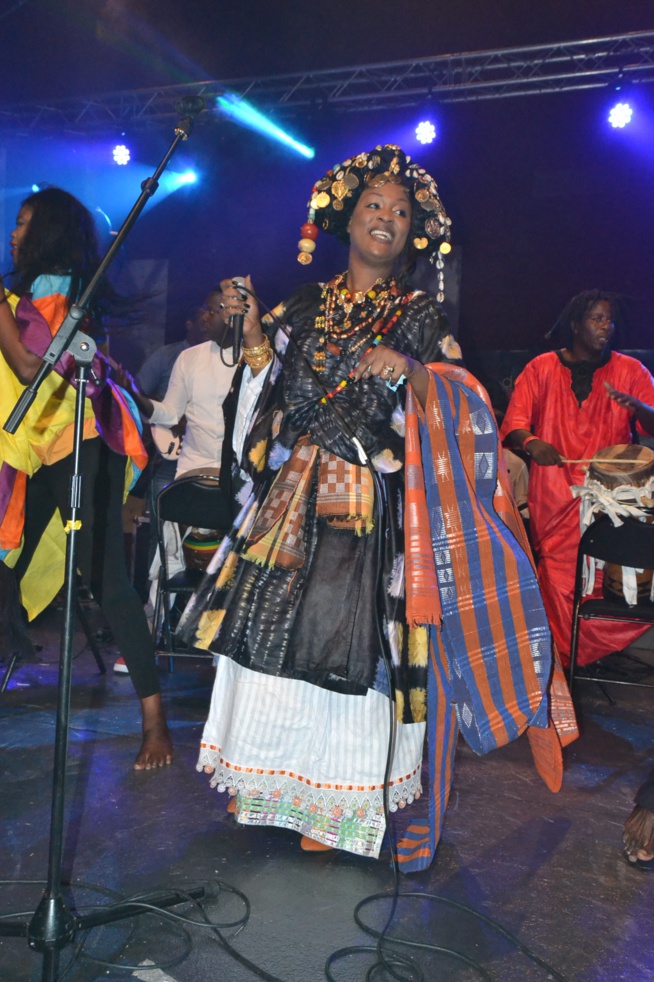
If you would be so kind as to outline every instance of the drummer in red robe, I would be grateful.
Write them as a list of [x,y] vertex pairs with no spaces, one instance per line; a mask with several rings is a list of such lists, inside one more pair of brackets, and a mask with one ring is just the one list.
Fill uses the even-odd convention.
[[[533,543],[539,557],[538,576],[550,626],[565,665],[569,662],[571,625],[576,558],[580,536],[580,500],[571,493],[571,486],[583,484],[588,461],[603,447],[632,443],[632,422],[637,433],[654,435],[654,379],[641,361],[610,350],[615,328],[615,295],[595,290],[576,295],[568,304],[558,320],[566,347],[543,354],[530,361],[518,378],[500,432],[506,446],[523,450],[531,460],[528,498]],[[606,621],[582,621],[577,662],[585,665],[631,644],[648,626]]]

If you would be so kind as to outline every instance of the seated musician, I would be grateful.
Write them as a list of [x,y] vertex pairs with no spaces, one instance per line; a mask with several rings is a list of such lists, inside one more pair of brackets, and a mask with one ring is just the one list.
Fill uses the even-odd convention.
[[[184,417],[186,423],[174,478],[193,473],[219,475],[224,431],[222,404],[231,387],[236,366],[232,357],[232,336],[222,303],[220,288],[211,291],[198,311],[205,340],[184,348],[175,359],[167,388],[160,401],[149,398],[129,376],[124,380],[144,416],[152,423],[174,431]],[[169,576],[182,569],[187,562],[178,530],[168,522],[165,536]],[[159,557],[155,554],[150,574],[153,583],[150,601],[154,602],[156,578],[159,567]],[[197,551],[204,553],[201,542]]]
[[[580,537],[579,500],[569,488],[583,484],[588,461],[603,447],[632,443],[632,423],[638,433],[654,435],[654,381],[646,367],[634,358],[611,351],[617,313],[616,296],[595,290],[578,294],[566,306],[557,323],[563,335],[564,347],[541,355],[529,362],[518,378],[500,432],[507,447],[522,449],[530,459],[529,504],[531,535],[539,558],[538,575],[550,626],[564,663],[569,660],[573,593],[577,553]],[[584,665],[627,646],[648,628],[642,625],[602,621],[586,621],[581,624],[578,663]]]

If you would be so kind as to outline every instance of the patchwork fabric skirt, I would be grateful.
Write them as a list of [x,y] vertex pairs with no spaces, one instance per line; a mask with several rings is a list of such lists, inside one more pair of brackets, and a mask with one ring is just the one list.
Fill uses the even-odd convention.
[[[236,816],[239,823],[290,829],[335,848],[377,858],[385,830],[383,787],[391,727],[390,702],[384,694],[370,689],[365,695],[342,694],[300,680],[268,675],[242,666],[225,657],[218,657],[211,707],[202,740],[197,770],[212,767],[211,786],[236,796]],[[405,807],[421,795],[421,768],[425,723],[397,724],[389,790],[390,811]]]

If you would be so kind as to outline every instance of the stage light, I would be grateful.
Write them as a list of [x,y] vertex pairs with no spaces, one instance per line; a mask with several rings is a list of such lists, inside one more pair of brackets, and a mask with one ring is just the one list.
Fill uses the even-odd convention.
[[315,150],[301,143],[288,134],[245,100],[233,94],[227,93],[217,97],[216,104],[226,115],[245,126],[270,137],[287,146],[306,158],[311,159],[315,156]]
[[112,153],[114,162],[118,165],[125,165],[130,161],[131,157],[129,148],[123,144],[118,144],[113,149]]
[[428,144],[433,142],[436,137],[436,129],[433,123],[428,120],[423,120],[416,126],[415,133],[416,139],[422,144]]
[[613,128],[623,128],[632,121],[633,110],[628,102],[617,102],[609,112],[608,121]]
[[192,169],[182,171],[166,171],[162,176],[160,182],[160,188],[163,193],[167,195],[172,193],[183,187],[189,186],[198,182],[198,175],[196,171]]
[[31,187],[32,193],[37,193],[40,189],[41,191],[40,185],[35,183]]

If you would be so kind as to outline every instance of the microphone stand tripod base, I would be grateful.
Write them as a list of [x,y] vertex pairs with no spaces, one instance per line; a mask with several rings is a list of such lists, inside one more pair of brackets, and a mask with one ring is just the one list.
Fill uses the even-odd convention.
[[76,919],[66,906],[62,896],[57,895],[43,897],[36,909],[27,930],[28,945],[32,950],[40,952],[63,948],[73,940],[76,927]]

